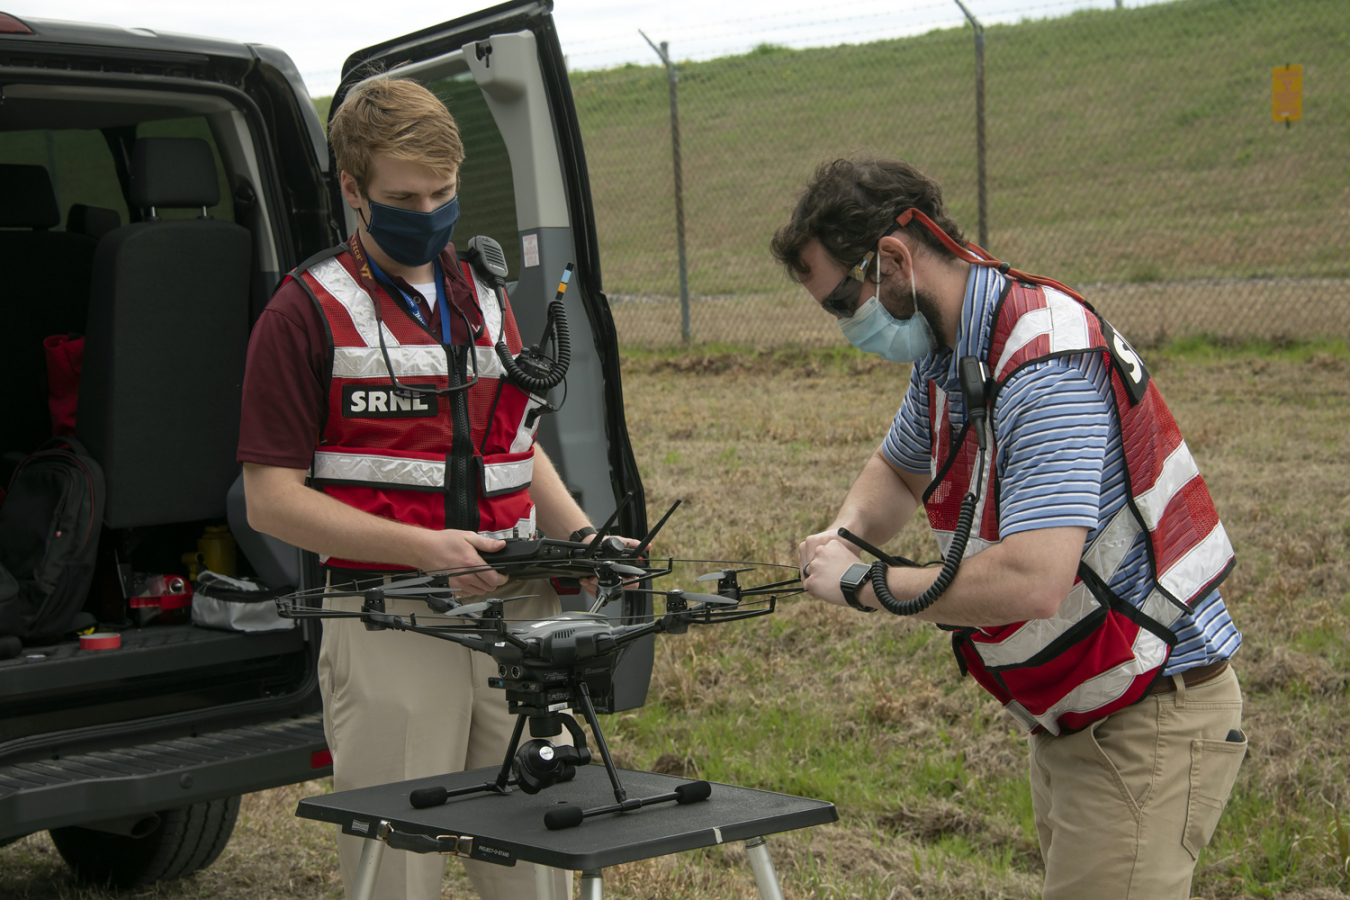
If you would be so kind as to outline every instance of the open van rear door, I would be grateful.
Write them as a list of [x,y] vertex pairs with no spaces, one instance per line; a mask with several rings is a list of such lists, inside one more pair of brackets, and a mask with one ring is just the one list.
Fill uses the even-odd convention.
[[[488,234],[503,245],[510,271],[508,291],[524,342],[535,343],[543,327],[546,307],[568,262],[577,267],[565,300],[573,352],[566,381],[549,396],[554,406],[566,399],[560,411],[542,418],[537,438],[588,515],[598,524],[610,516],[622,496],[633,495],[617,527],[622,534],[641,537],[647,528],[643,491],[625,426],[616,331],[601,286],[600,264],[586,162],[565,63],[551,15],[551,0],[516,0],[359,51],[347,60],[330,110],[336,111],[349,91],[362,81],[385,73],[418,80],[444,101],[459,125],[466,152],[459,179],[460,219],[455,232],[458,247],[475,234]],[[616,706],[641,705],[650,669],[650,642],[634,657],[646,656],[644,677],[617,678]],[[337,177],[332,178],[334,209],[346,210],[348,234],[356,229],[355,217],[340,196]],[[641,694],[623,698],[624,682],[640,682]],[[649,610],[632,608],[614,614],[635,615]]]

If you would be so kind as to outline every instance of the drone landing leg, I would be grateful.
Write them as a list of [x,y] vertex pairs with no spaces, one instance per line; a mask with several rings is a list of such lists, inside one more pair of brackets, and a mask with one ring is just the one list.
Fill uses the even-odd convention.
[[525,716],[519,715],[508,748],[503,765],[495,781],[479,785],[451,790],[441,787],[420,788],[411,792],[409,802],[414,808],[421,809],[442,805],[450,798],[480,792],[491,792],[505,795],[511,793],[510,784],[515,783],[511,778],[511,765],[523,731]]
[[627,799],[627,793],[619,781],[617,771],[606,743],[590,698],[588,687],[584,681],[577,680],[577,695],[581,701],[583,715],[591,728],[614,791],[615,801],[621,804]]
[[501,793],[509,793],[508,782],[510,777],[512,761],[518,749],[525,725],[526,718],[525,714],[519,714],[506,753],[502,766],[498,774],[495,784],[497,790]]

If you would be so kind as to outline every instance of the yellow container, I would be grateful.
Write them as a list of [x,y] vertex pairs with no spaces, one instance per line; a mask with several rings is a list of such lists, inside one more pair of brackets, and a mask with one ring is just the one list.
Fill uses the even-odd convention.
[[237,575],[237,565],[236,544],[226,525],[206,526],[205,533],[197,541],[198,551],[204,562],[205,568],[215,573],[232,577]]

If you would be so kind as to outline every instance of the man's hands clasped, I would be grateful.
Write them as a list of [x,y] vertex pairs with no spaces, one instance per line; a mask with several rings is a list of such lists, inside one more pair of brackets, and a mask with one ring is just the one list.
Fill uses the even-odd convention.
[[841,606],[847,605],[840,587],[840,579],[849,566],[862,561],[854,548],[838,537],[838,525],[833,525],[824,531],[809,536],[799,544],[799,563],[803,586],[809,594],[818,599]]

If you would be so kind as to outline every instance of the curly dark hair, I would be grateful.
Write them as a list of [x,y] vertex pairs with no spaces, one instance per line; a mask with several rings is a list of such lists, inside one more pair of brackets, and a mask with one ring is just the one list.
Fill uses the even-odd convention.
[[[962,247],[967,242],[959,226],[946,212],[939,185],[907,162],[893,158],[857,157],[821,163],[802,193],[788,223],[777,229],[771,242],[771,253],[798,281],[808,276],[810,271],[802,258],[802,251],[810,241],[817,238],[828,255],[846,269],[855,265],[870,251],[895,217],[908,208],[918,208]],[[946,259],[954,256],[922,223],[913,220],[901,230]]]

